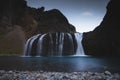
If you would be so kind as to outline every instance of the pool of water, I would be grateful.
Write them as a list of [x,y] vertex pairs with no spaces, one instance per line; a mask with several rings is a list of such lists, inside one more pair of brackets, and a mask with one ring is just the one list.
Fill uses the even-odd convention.
[[10,57],[1,56],[0,59],[0,70],[31,70],[36,71],[40,70],[45,71],[52,71],[65,72],[84,71],[101,72],[108,70],[112,72],[120,72],[120,58],[118,57],[90,57],[86,56],[88,57],[82,56],[83,57],[78,56],[66,57],[16,57],[8,56]]

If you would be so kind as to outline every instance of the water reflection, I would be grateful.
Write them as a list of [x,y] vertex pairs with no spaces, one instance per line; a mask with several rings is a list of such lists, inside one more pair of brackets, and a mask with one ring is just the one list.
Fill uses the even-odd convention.
[[102,72],[106,70],[108,70],[112,72],[120,72],[120,62],[119,58],[106,58],[90,57],[77,57],[73,56],[75,57],[0,57],[0,70],[35,70],[39,71],[37,70],[50,71],[56,71],[65,72],[82,71],[93,71]]

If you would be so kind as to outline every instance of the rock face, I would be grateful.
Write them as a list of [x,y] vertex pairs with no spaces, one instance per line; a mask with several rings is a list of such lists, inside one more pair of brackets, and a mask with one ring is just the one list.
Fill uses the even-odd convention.
[[[47,11],[44,11],[44,7],[38,8],[39,9],[28,7],[25,0],[1,0],[0,3],[0,29],[1,33],[5,32],[8,27],[9,25],[9,27],[14,25],[18,25],[22,27],[25,32],[27,36],[28,37],[37,33],[41,33],[56,32],[76,32],[75,29],[75,27],[69,23],[67,19],[59,10],[55,9]],[[6,28],[6,29],[3,28],[7,27]]]
[[[15,38],[20,39],[19,41],[24,41],[31,37],[32,36],[39,33],[40,34],[51,32],[65,32],[72,33],[76,32],[75,27],[69,23],[67,19],[59,10],[55,9],[47,11],[44,11],[44,7],[38,8],[39,9],[29,7],[27,6],[27,2],[24,0],[0,0],[0,43],[2,43],[4,46],[4,48],[0,45],[0,53],[4,53],[5,50],[7,50],[6,45],[1,41],[7,40],[6,36],[10,33],[13,33],[15,34],[9,35]],[[14,33],[16,31],[13,30],[16,30],[14,26],[18,26],[20,27],[16,29],[21,32],[22,32],[23,35],[19,34],[19,32],[18,32]],[[8,47],[13,51],[18,49],[11,49],[12,47]],[[23,47],[23,45],[17,45],[17,46],[21,47],[19,46]],[[16,33],[21,36],[17,36],[15,35]],[[26,43],[24,42],[20,42],[20,44]],[[22,39],[24,36],[25,40],[21,39],[22,36]],[[11,41],[10,44],[12,44]],[[17,48],[16,46],[15,48]],[[4,51],[2,50],[4,49]],[[19,29],[21,30],[18,30]],[[18,38],[19,37],[21,38]],[[9,43],[8,44],[9,46]]]
[[83,44],[84,49],[86,54],[90,55],[101,56],[117,56],[119,55],[120,57],[120,27],[119,29],[120,25],[120,12],[118,8],[120,7],[120,2],[117,0],[110,0],[110,1],[107,6],[107,12],[103,19],[103,20],[99,26],[95,29],[94,30],[94,31],[89,32],[82,34],[84,35],[83,38],[82,42]]
[[55,32],[69,32],[67,33],[75,32],[75,30],[74,26],[73,26],[70,24],[69,23],[65,16],[58,10],[57,9],[53,9],[53,10],[46,11],[41,14],[41,17],[40,17],[38,26],[37,31],[38,33],[42,33]]

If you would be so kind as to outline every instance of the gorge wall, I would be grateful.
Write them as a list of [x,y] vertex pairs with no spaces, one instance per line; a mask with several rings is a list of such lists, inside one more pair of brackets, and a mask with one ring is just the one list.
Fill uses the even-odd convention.
[[119,55],[120,57],[120,19],[119,21],[120,17],[120,9],[119,11],[120,4],[119,0],[110,0],[110,1],[107,6],[107,10],[106,14],[103,19],[103,20],[99,26],[92,31],[91,32],[87,32],[82,35],[84,35],[83,38],[82,43],[86,54],[90,55],[99,56],[117,56]]

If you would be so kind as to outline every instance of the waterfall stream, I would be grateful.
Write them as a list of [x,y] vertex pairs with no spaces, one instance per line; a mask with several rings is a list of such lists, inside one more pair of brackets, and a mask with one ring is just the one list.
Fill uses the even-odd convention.
[[77,47],[76,56],[85,56],[85,55],[82,45],[81,40],[82,42],[82,34],[78,33],[75,33],[75,37],[77,42]]
[[47,34],[43,34],[42,37],[41,35],[38,41],[37,48],[36,46],[37,50],[37,56],[41,56],[40,55],[42,52],[42,47],[43,37]]
[[81,41],[82,41],[82,34],[80,33],[66,33],[60,32],[62,33],[55,32],[57,33],[51,33],[39,34],[35,35],[27,40],[27,41],[25,45],[24,52],[24,56],[63,56],[72,55],[79,56],[83,56],[85,55],[84,52]]

